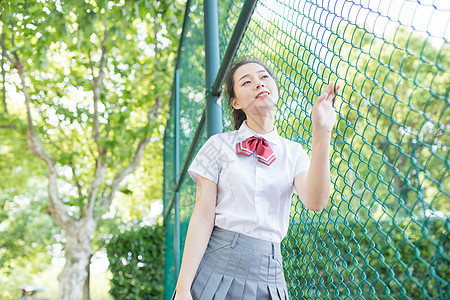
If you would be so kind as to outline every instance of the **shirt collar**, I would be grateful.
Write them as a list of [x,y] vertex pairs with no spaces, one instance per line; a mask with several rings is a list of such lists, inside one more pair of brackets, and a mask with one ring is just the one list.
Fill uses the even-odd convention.
[[264,134],[260,134],[255,132],[247,126],[247,121],[245,120],[240,127],[238,131],[238,135],[241,140],[245,140],[253,136],[258,137],[264,138],[267,141],[273,144],[277,144],[279,140],[279,136],[275,127],[275,125],[271,132]]

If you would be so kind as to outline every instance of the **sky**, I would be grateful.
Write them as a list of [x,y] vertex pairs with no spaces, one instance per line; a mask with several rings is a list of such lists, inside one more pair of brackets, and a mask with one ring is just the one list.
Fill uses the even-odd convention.
[[[408,0],[375,0],[370,1],[354,1],[362,4],[347,5],[343,6],[345,12],[349,11],[350,20],[356,20],[362,23],[365,19],[374,29],[376,33],[385,30],[392,31],[395,25],[401,24],[416,31],[434,38],[441,39],[445,37],[449,42],[450,38],[450,30],[449,26],[450,16],[450,1],[446,0],[422,0],[418,1]],[[341,7],[344,0],[331,0]],[[348,7],[358,7],[354,9]]]
[[[271,17],[282,16],[291,22],[301,27],[308,23],[303,19],[305,15],[324,25],[329,28],[331,28],[343,19],[354,23],[361,24],[365,23],[371,27],[377,36],[390,35],[398,25],[414,30],[418,34],[428,36],[432,44],[436,47],[440,47],[445,42],[450,43],[450,0],[261,0],[262,5],[258,5],[256,14],[261,16],[266,20],[273,18]],[[319,35],[321,29],[317,29]]]

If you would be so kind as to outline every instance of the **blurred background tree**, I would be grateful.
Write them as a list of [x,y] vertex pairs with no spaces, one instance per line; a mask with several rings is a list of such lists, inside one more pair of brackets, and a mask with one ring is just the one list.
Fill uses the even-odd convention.
[[[1,30],[3,94],[3,110],[0,116],[2,182],[0,186],[0,204],[3,208],[0,217],[1,268],[11,273],[18,265],[37,261],[37,256],[43,265],[51,261],[51,243],[60,242],[64,244],[65,266],[59,277],[59,299],[78,299],[88,275],[88,267],[92,253],[92,240],[100,236],[95,233],[100,223],[110,230],[115,227],[111,219],[124,217],[126,221],[150,213],[150,202],[161,199],[162,165],[162,139],[173,73],[172,67],[179,33],[182,3],[175,0],[157,1],[140,0],[120,1],[57,1],[33,2],[23,0],[2,2],[0,21]],[[101,230],[105,235],[97,241],[102,241],[111,233]],[[94,243],[94,250],[103,247],[98,243]],[[56,234],[64,235],[56,242]],[[113,200],[118,203],[110,210]],[[129,200],[126,204],[118,202]]]

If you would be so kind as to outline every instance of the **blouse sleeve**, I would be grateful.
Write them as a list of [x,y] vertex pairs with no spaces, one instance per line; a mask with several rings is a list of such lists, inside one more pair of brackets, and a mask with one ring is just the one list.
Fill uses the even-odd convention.
[[[294,177],[303,172],[309,171],[310,163],[310,159],[306,151],[302,148],[300,144],[299,143],[299,148],[297,152],[297,157],[295,167]],[[298,193],[294,185],[294,193],[298,195]]]
[[208,179],[216,183],[217,185],[220,171],[221,167],[219,162],[220,150],[221,146],[219,142],[220,139],[217,139],[216,136],[211,136],[200,149],[190,166],[188,172],[191,178],[196,182],[199,175]]
[[307,153],[302,147],[299,143],[299,148],[297,152],[297,156],[295,168],[295,172],[294,173],[296,177],[298,174],[309,170],[310,164],[310,159]]

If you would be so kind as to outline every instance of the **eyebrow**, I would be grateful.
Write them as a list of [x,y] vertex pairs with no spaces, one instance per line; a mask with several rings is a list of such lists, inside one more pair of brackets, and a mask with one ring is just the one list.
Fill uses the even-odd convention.
[[[246,74],[244,75],[240,78],[239,78],[238,82],[239,81],[248,76],[250,76],[250,74]],[[263,69],[256,72],[257,73],[267,72],[267,70]]]

